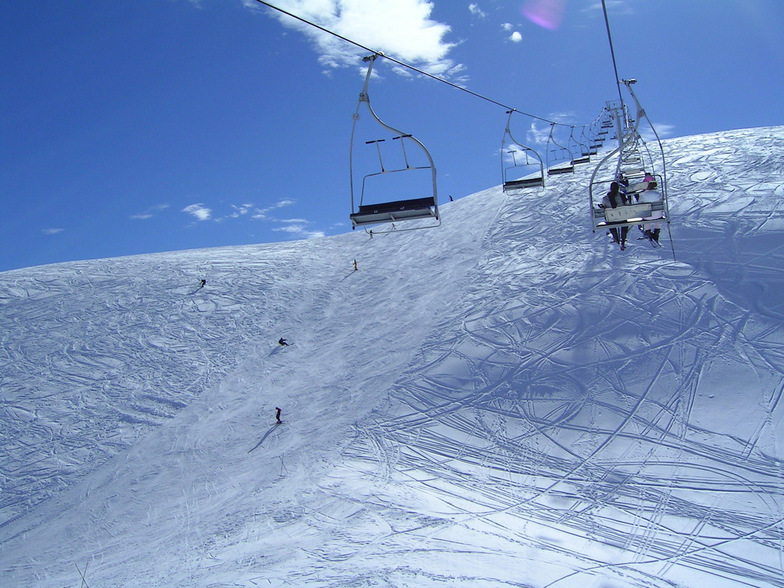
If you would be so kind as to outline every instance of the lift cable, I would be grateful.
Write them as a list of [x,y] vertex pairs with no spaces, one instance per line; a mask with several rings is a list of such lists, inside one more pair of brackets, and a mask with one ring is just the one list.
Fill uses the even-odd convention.
[[328,34],[371,53],[372,54],[382,56],[386,59],[398,65],[411,70],[419,74],[445,84],[451,87],[498,106],[502,107],[508,111],[510,110],[518,112],[523,115],[552,125],[567,126],[572,126],[528,113],[524,112],[483,95],[451,82],[443,78],[439,77],[378,51],[372,49],[313,22],[278,7],[264,0],[256,0],[256,2]]
[[619,77],[613,43],[605,0],[601,0],[609,43],[617,88],[619,96],[621,108],[621,112],[624,112],[624,104],[623,95],[621,89],[621,81]]

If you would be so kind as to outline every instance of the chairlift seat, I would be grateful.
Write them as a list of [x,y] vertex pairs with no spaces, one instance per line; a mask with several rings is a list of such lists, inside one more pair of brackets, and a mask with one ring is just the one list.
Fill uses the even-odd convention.
[[584,154],[584,156],[574,159],[572,163],[576,165],[579,164],[589,163],[590,161],[590,157],[588,154]]
[[574,173],[574,166],[572,165],[562,167],[556,167],[550,168],[547,170],[548,175],[557,175],[570,173]]
[[544,178],[538,175],[537,177],[514,180],[504,182],[503,187],[503,191],[522,189],[532,187],[539,187],[544,186]]
[[358,212],[350,214],[350,218],[354,227],[358,226],[403,220],[411,220],[420,218],[437,217],[434,208],[436,204],[434,197],[420,198],[373,204],[359,206]]
[[645,178],[646,172],[642,169],[631,168],[633,169],[623,169],[623,173],[627,180],[631,181],[634,180],[641,180]]

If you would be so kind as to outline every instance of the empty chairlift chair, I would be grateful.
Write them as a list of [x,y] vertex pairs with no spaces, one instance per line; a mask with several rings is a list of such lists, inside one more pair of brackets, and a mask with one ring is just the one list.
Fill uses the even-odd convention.
[[574,173],[574,164],[571,151],[565,146],[559,143],[554,134],[554,129],[557,123],[551,123],[547,146],[547,169],[548,176],[570,173]]
[[575,127],[571,126],[568,148],[572,154],[572,161],[573,165],[585,164],[590,162],[591,151],[587,144],[583,144],[578,138],[574,136]]
[[514,138],[510,129],[511,117],[515,110],[509,110],[502,144],[501,158],[502,162],[502,179],[504,192],[512,192],[529,188],[544,187],[544,164],[540,155],[533,149],[519,142]]
[[[375,54],[364,59],[370,62],[353,121],[350,153],[351,219],[353,228],[393,222],[392,227],[372,230],[378,233],[387,232],[391,230],[403,230],[435,227],[440,225],[437,194],[436,169],[430,154],[423,144],[413,136],[388,125],[379,119],[371,106],[368,91],[368,86],[374,62],[379,55]],[[355,192],[355,161],[357,154],[354,149],[356,128],[360,118],[359,111],[364,102],[373,120],[393,134],[389,142],[384,138],[365,141],[365,145],[374,150],[379,164],[376,170],[362,175],[361,186],[358,197]],[[427,179],[421,182],[415,181],[417,193],[408,194],[406,198],[380,201],[367,194],[372,191],[368,182],[391,174],[396,176],[411,175],[422,171]],[[411,165],[408,149],[413,149],[425,156],[422,165]],[[428,219],[429,223],[422,223],[402,228],[393,224],[417,219]],[[396,159],[402,163],[390,167],[386,166],[385,161],[392,158],[393,151],[397,153]]]

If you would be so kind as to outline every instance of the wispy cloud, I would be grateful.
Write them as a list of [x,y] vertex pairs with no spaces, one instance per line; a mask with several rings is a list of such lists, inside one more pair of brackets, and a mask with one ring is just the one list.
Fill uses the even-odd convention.
[[62,232],[66,229],[60,228],[47,228],[42,230],[43,235],[54,235]]
[[480,18],[484,18],[488,15],[475,3],[470,3],[468,8],[472,15],[476,16]]
[[[533,120],[526,134],[526,140],[531,144],[543,144],[547,143],[551,130],[551,125],[543,121]],[[558,113],[550,113],[547,118],[563,125],[568,125],[576,122],[577,118],[574,112],[562,112]],[[560,136],[564,131],[564,127],[556,127],[554,130],[554,137],[564,139]],[[566,130],[566,137],[567,139],[570,131]]]
[[291,235],[297,238],[316,238],[325,237],[325,232],[318,230],[307,229],[308,221],[301,219],[288,219],[280,221],[284,225],[272,229],[272,231],[289,233]]
[[[675,129],[675,125],[658,123],[653,125],[660,139],[664,139],[673,135]],[[655,142],[656,136],[650,127],[645,127],[640,129],[640,135],[645,142],[650,143]]]
[[229,216],[229,218],[238,218],[252,213],[254,209],[254,205],[251,203],[247,203],[240,205],[231,205],[233,212]]
[[270,220],[269,213],[275,210],[293,205],[295,202],[289,199],[283,199],[268,207],[264,208],[257,208],[253,210],[252,218],[258,220]]
[[[276,6],[375,51],[380,51],[431,73],[447,75],[463,68],[446,57],[455,44],[444,40],[451,29],[448,25],[430,19],[434,3],[423,0],[276,0]],[[312,40],[320,54],[319,61],[328,68],[356,66],[360,57],[366,55],[368,51],[276,11],[270,11],[283,25],[300,31]],[[245,6],[257,8],[260,3],[244,0]]]
[[158,204],[148,208],[143,212],[131,215],[130,218],[133,220],[146,220],[152,218],[157,215],[157,213],[161,212],[169,208],[171,206],[168,204]]
[[532,121],[529,129],[526,134],[526,138],[529,143],[536,144],[545,144],[548,139],[550,131],[550,125],[537,121]]
[[272,225],[270,230],[285,233],[294,238],[313,238],[325,236],[325,232],[311,228],[313,222],[303,218],[294,218],[282,219],[275,216],[275,212],[295,205],[296,201],[289,199],[281,199],[268,206],[259,207],[252,203],[234,204],[229,205],[230,211],[221,215],[203,203],[196,203],[183,208],[181,212],[191,215],[198,221],[210,221],[217,223],[242,222],[242,218],[250,221],[267,223]]
[[184,208],[180,211],[191,215],[199,221],[205,221],[211,219],[212,210],[201,203],[195,203]]

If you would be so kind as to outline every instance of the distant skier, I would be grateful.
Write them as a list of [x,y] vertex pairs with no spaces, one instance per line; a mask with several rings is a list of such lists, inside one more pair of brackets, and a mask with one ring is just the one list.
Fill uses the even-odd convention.
[[358,266],[357,261],[355,258],[353,261],[353,265],[354,271],[356,271],[358,270]]
[[276,418],[277,424],[281,424],[282,422],[280,417],[281,413],[281,409],[277,407],[276,408]]
[[200,282],[200,288],[204,288],[206,284],[206,280],[205,279],[201,279]]
[[278,342],[280,346],[287,346],[289,345],[285,339],[284,338],[280,338]]

